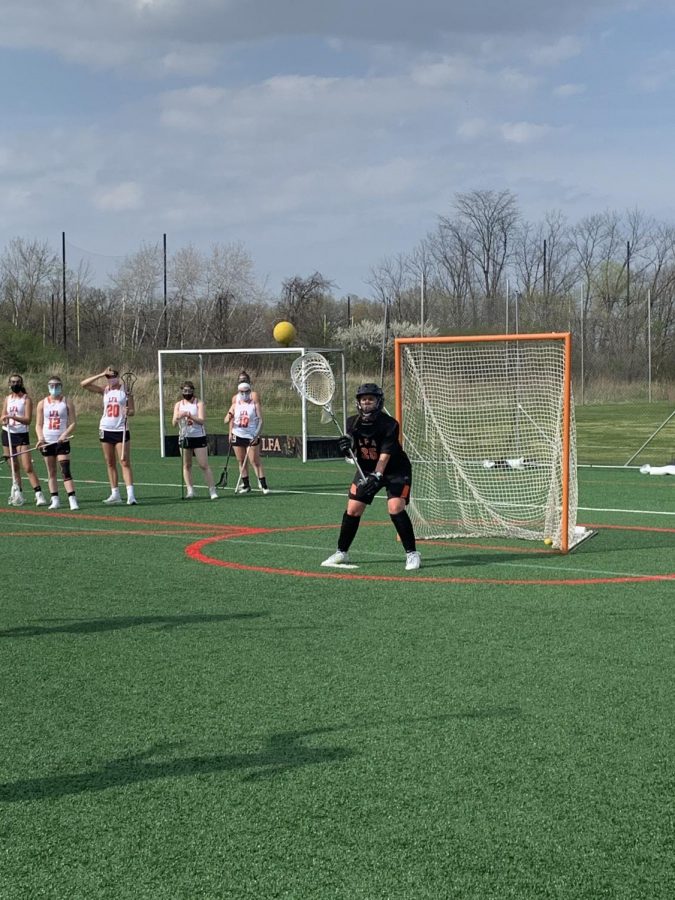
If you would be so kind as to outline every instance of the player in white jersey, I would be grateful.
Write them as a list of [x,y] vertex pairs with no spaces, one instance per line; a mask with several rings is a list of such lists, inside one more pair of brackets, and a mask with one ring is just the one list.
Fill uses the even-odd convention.
[[58,509],[60,505],[57,476],[57,461],[61,470],[62,478],[71,510],[78,510],[79,506],[70,467],[70,440],[76,424],[76,416],[74,404],[69,398],[64,397],[61,377],[54,375],[48,379],[48,395],[38,403],[36,418],[36,430],[39,448],[47,466],[49,488],[51,496],[50,510]]
[[[127,494],[127,505],[135,505],[137,501],[135,495],[130,457],[130,434],[127,428],[127,418],[134,415],[135,408],[133,395],[127,393],[119,376],[119,371],[110,365],[103,372],[91,376],[81,381],[81,386],[87,390],[101,395],[103,400],[103,413],[99,426],[99,438],[106,464],[111,493],[103,502],[110,505],[122,503],[119,488],[119,481],[117,463],[120,464]],[[106,380],[105,387],[97,383],[101,378]]]
[[269,494],[269,489],[260,458],[260,438],[263,422],[260,401],[257,393],[252,390],[249,374],[242,370],[239,375],[238,392],[233,396],[231,405],[224,419],[225,424],[229,424],[229,435],[240,469],[240,484],[237,489],[239,493],[247,493],[251,491],[248,467],[249,459],[258,478],[262,494]]
[[179,444],[182,452],[183,476],[187,490],[186,499],[194,499],[194,485],[192,475],[192,456],[196,458],[209,490],[210,500],[218,499],[213,474],[208,462],[208,453],[205,423],[206,419],[205,402],[195,397],[195,387],[192,381],[185,381],[181,386],[181,399],[174,405],[172,424],[179,427]]
[[9,464],[11,468],[13,485],[9,505],[20,506],[24,504],[21,475],[22,468],[34,491],[37,506],[46,505],[46,500],[41,490],[39,479],[34,470],[32,456],[29,450],[29,427],[32,420],[33,403],[25,388],[23,377],[16,373],[9,377],[9,395],[4,398],[0,415],[2,426],[2,444],[4,457],[11,457]]

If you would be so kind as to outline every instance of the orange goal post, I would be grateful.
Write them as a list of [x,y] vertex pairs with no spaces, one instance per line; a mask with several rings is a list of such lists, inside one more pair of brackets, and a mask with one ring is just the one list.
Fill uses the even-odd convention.
[[559,333],[447,337],[396,338],[395,343],[396,416],[400,424],[403,445],[413,464],[413,488],[409,511],[418,537],[422,539],[474,536],[496,536],[543,541],[565,553],[593,533],[576,525],[577,505],[576,435],[571,384],[571,334]]

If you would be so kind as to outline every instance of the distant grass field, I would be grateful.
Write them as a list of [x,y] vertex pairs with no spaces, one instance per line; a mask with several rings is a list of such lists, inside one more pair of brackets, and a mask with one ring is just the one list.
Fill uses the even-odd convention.
[[[673,788],[675,733],[672,689],[675,565],[675,478],[642,475],[635,469],[581,468],[579,520],[600,533],[566,558],[538,545],[498,539],[424,543],[422,570],[407,574],[382,500],[369,509],[352,551],[356,570],[323,570],[319,563],[334,549],[351,469],[341,461],[266,460],[272,494],[233,495],[234,478],[219,500],[180,501],[179,459],[158,459],[157,421],[143,416],[133,423],[133,451],[139,506],[103,507],[107,486],[93,417],[84,416],[72,446],[80,512],[6,508],[7,472],[0,472],[0,518],[5,538],[0,634],[2,745],[0,772],[0,898],[111,898],[489,898],[671,898],[675,892]],[[597,464],[624,461],[671,411],[621,407],[578,409],[580,459]],[[667,462],[673,443],[671,426],[635,464]]]

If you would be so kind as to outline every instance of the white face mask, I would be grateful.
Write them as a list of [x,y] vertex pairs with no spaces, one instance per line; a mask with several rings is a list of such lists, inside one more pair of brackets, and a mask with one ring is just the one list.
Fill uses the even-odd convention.
[[50,396],[55,397],[62,395],[62,385],[48,385],[48,388]]

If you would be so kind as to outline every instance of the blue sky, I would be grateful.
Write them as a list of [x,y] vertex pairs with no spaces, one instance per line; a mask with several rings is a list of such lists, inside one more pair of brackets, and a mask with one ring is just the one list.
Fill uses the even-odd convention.
[[169,252],[189,244],[207,252],[212,243],[242,243],[252,256],[258,276],[274,294],[284,277],[318,271],[336,283],[337,294],[368,294],[368,272],[383,259],[410,250],[448,213],[456,192],[485,189],[514,191],[525,217],[535,221],[554,209],[573,221],[595,212],[637,208],[664,221],[675,222],[673,163],[675,89],[674,0],[471,0],[341,0],[4,0],[0,36],[0,249],[15,237],[46,239],[58,252],[62,230],[70,243],[98,255],[100,265],[167,237]]

